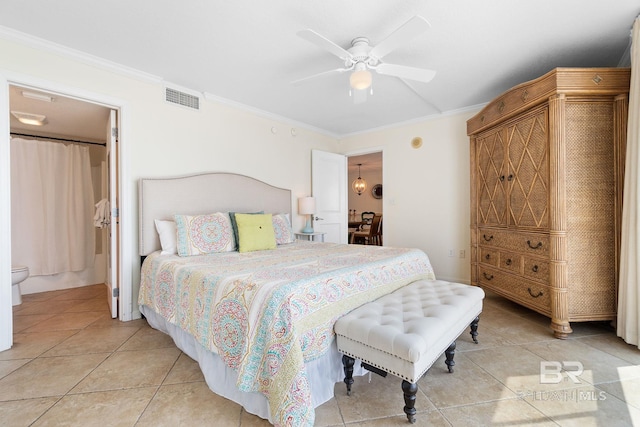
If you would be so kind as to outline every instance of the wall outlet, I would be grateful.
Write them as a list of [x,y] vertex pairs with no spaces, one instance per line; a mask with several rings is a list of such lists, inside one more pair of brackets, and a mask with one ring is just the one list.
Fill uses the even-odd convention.
[[453,249],[449,249],[448,256],[450,257],[454,257],[454,251]]
[[459,252],[459,258],[465,258],[466,254],[466,251],[463,249],[462,248]]

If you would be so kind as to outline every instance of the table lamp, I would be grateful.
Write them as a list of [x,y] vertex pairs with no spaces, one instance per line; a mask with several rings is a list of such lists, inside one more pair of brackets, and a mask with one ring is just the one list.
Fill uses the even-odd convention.
[[308,215],[305,227],[302,231],[302,233],[314,233],[311,220],[316,208],[315,205],[315,197],[303,197],[298,199],[298,208],[299,214]]

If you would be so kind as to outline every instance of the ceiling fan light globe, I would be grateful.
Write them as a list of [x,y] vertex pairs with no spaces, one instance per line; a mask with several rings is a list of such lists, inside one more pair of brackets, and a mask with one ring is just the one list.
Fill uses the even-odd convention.
[[358,71],[354,71],[350,76],[350,85],[352,89],[361,90],[367,89],[371,86],[372,82],[372,74],[367,70],[360,70]]

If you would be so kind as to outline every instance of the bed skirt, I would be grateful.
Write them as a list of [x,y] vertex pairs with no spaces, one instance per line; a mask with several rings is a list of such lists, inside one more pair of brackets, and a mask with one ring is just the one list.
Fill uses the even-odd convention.
[[[239,404],[248,412],[273,422],[270,418],[269,404],[265,396],[257,392],[245,392],[238,390],[236,383],[237,375],[235,371],[225,365],[218,355],[205,348],[191,335],[175,325],[170,323],[147,306],[140,304],[140,310],[151,327],[161,331],[171,336],[177,347],[194,360],[198,362],[208,387],[215,393]],[[305,363],[306,372],[311,389],[312,405],[316,408],[334,397],[334,391],[335,383],[342,382],[344,378],[343,366],[341,360],[342,356],[337,349],[335,337],[328,352],[321,358]],[[354,369],[354,375],[363,375],[367,373],[358,362]]]

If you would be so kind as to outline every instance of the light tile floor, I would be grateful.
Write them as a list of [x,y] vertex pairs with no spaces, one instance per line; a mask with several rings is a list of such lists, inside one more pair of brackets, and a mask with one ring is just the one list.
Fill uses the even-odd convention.
[[[97,285],[78,289],[25,295],[23,304],[14,308],[14,347],[0,354],[0,426],[268,426],[267,422],[242,410],[239,406],[209,391],[196,363],[180,351],[167,336],[150,328],[144,320],[121,322],[111,319],[108,313],[105,286]],[[449,375],[442,358],[420,381],[416,405],[418,411],[417,426],[529,426],[640,426],[640,350],[623,342],[606,323],[574,323],[574,334],[565,340],[554,339],[548,328],[549,319],[489,293],[480,322],[479,344],[474,345],[466,332],[458,341],[455,372]],[[316,409],[316,426],[406,426],[400,382],[396,377],[383,378],[373,374],[370,382],[368,376],[356,378],[351,397],[346,395],[344,384],[336,383],[335,398]],[[565,364],[570,370],[582,364],[584,371],[573,380],[565,373],[560,379],[550,367],[540,376],[541,362]]]

